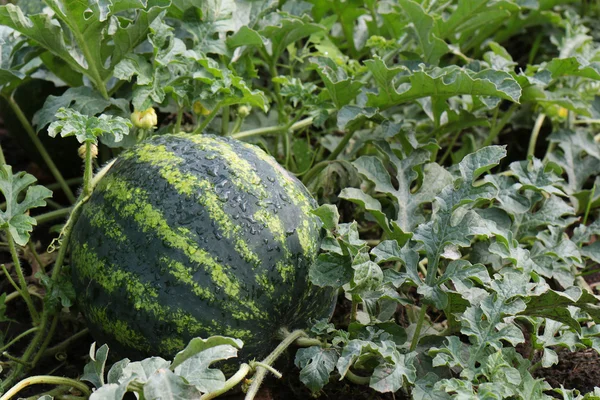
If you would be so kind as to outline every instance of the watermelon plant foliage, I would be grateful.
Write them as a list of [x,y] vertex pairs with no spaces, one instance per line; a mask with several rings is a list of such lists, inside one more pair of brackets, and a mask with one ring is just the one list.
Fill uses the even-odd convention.
[[[140,399],[212,399],[240,386],[249,400],[255,397],[267,373],[282,378],[275,361],[286,351],[291,357],[282,379],[294,378],[306,386],[302,396],[352,397],[353,390],[393,394],[396,398],[599,399],[597,386],[552,386],[545,373],[576,351],[600,352],[600,309],[594,281],[600,261],[600,180],[599,24],[600,8],[595,2],[540,0],[332,0],[146,0],[114,1],[22,0],[0,5],[0,107],[22,129],[54,182],[38,186],[11,152],[0,150],[0,243],[3,279],[0,283],[0,400],[14,398],[28,385],[37,398],[122,399],[133,394]],[[286,250],[255,242],[252,230],[267,232],[267,241],[318,243],[300,281],[279,281],[283,268],[252,275],[262,261],[252,255]],[[255,155],[267,153],[271,170],[295,175],[318,202],[280,217],[287,222],[312,221],[306,237],[278,225],[280,197],[269,174],[261,175]],[[54,162],[57,156],[39,140],[44,135],[77,138],[83,166],[82,188],[78,193]],[[233,290],[213,276],[210,285],[186,263],[211,250],[220,251],[213,265],[236,264],[224,276],[241,284]],[[282,308],[313,319],[277,330],[279,343],[253,333]],[[55,87],[33,116],[18,99],[36,81]],[[112,262],[120,258],[161,264],[169,279],[151,279],[141,268],[125,271]],[[328,305],[308,299],[311,292],[339,294],[334,318],[315,311]],[[186,145],[177,166],[168,163],[177,142],[204,143],[203,165]],[[178,190],[160,204],[168,218],[154,218],[161,196],[147,193],[169,180]],[[266,304],[238,294],[249,288],[277,295]],[[269,191],[253,205],[240,201],[263,182]],[[213,168],[216,157],[233,159],[237,175]],[[208,233],[222,235],[231,249],[198,239]],[[194,330],[184,305],[212,328]],[[268,383],[279,398],[291,398],[286,384]],[[205,143],[212,135],[231,145],[230,152]],[[154,223],[135,231],[122,228],[144,220]],[[212,220],[194,233],[186,227],[203,219]],[[89,258],[93,243],[103,260]],[[93,235],[92,224],[105,227],[102,235]],[[165,253],[177,247],[176,264]],[[86,353],[90,347],[87,365],[76,364]],[[221,199],[236,205],[235,211],[220,204]],[[104,273],[93,278],[89,265]],[[173,322],[167,330],[160,318]],[[248,221],[242,230],[235,221]],[[89,307],[95,295],[101,302]]]

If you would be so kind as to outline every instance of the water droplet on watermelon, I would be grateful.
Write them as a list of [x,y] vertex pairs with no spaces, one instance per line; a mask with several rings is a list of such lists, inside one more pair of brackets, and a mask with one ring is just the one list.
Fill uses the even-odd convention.
[[217,231],[214,231],[214,235],[217,240],[222,240],[223,236]]
[[256,235],[257,231],[252,225],[250,228],[250,232],[252,235]]
[[265,245],[268,244],[268,239],[266,238],[262,240],[264,241],[263,242]]
[[246,212],[247,210],[247,202],[244,202],[240,204],[240,207],[243,212]]
[[286,236],[288,237],[294,234],[296,230],[295,228],[290,230],[287,230],[285,233]]
[[206,167],[206,171],[207,175],[214,177],[216,177],[218,176],[219,168],[216,164],[215,166],[208,166]]
[[225,191],[227,192],[218,195],[218,199],[222,202],[227,202],[229,200],[230,192],[231,191]]
[[235,220],[236,220],[240,218],[240,215],[239,214],[235,214],[231,217]]

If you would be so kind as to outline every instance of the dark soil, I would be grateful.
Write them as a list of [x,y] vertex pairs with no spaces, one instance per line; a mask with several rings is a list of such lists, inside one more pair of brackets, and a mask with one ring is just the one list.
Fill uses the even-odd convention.
[[587,349],[570,353],[567,349],[562,349],[557,352],[560,360],[558,364],[550,368],[537,370],[534,375],[539,378],[544,378],[552,387],[559,388],[562,386],[569,389],[576,389],[583,393],[593,392],[595,386],[600,385],[600,356],[594,349]]

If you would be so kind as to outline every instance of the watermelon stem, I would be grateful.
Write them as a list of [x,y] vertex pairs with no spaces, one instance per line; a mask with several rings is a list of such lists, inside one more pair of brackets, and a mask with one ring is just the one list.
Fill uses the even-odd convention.
[[271,366],[257,361],[251,361],[250,364],[252,368],[256,369],[257,367],[261,367],[266,369],[274,375],[279,379],[283,378],[282,377],[282,374],[277,370]]
[[284,338],[281,342],[261,363],[256,365],[256,373],[253,378],[249,389],[245,397],[245,400],[253,400],[257,393],[268,371],[264,366],[272,366],[279,356],[286,351],[289,346],[294,343],[297,339],[308,336],[304,330],[300,329],[294,331],[290,333],[287,329],[283,328],[279,331]]
[[91,148],[92,144],[90,141],[86,141],[85,146],[85,160],[84,169],[83,190],[83,194],[82,192],[83,197],[87,197],[91,194],[92,190],[91,186],[92,180],[93,171],[92,164],[92,152]]
[[2,400],[6,400],[10,399],[23,389],[29,386],[39,384],[61,385],[65,385],[73,387],[77,389],[87,396],[91,396],[91,392],[86,384],[80,381],[69,378],[46,375],[48,376],[43,375],[39,376],[33,376],[22,380],[3,395],[0,399]]
[[215,398],[237,386],[252,370],[251,366],[245,363],[242,363],[238,371],[226,381],[224,385],[221,389],[211,392],[203,394],[200,398],[200,400],[209,400]]

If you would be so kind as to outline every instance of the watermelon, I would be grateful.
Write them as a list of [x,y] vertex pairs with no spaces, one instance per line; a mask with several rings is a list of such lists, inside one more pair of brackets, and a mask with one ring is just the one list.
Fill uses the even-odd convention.
[[234,337],[245,341],[239,360],[262,358],[274,348],[279,328],[306,328],[311,319],[330,318],[336,297],[333,290],[314,287],[308,280],[308,269],[317,257],[322,236],[320,221],[311,211],[317,204],[304,186],[258,147],[232,139],[207,135],[158,135],[122,153],[98,183],[74,226],[70,241],[72,278],[78,304],[94,337],[122,356],[137,359],[155,355],[170,358],[184,347],[191,338],[218,335]]

